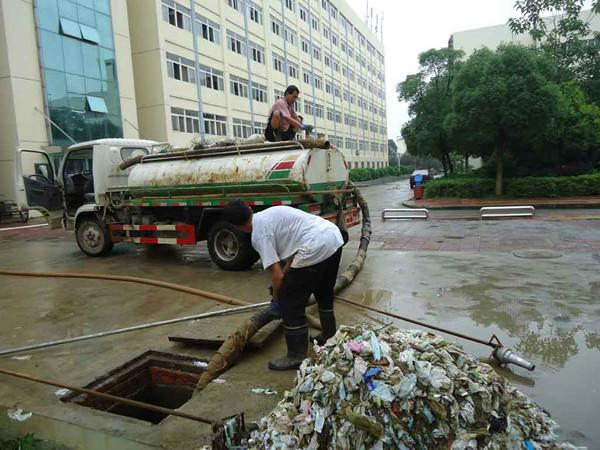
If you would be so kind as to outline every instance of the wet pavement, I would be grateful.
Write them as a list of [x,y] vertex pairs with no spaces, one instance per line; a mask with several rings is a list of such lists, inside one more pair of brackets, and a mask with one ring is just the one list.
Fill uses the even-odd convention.
[[[437,212],[430,221],[380,221],[383,208],[400,208],[409,195],[407,181],[361,188],[368,199],[373,221],[373,240],[364,270],[341,296],[485,339],[496,334],[501,341],[538,365],[534,373],[517,368],[499,370],[551,413],[561,425],[563,438],[577,444],[600,449],[600,430],[597,426],[600,398],[597,375],[600,371],[600,219],[599,210],[538,211],[536,218],[481,222],[468,212]],[[225,306],[180,293],[138,285],[79,280],[1,278],[0,283],[0,347],[5,348],[219,309]],[[134,275],[178,283],[254,302],[265,301],[270,277],[257,266],[247,273],[220,272],[211,262],[204,243],[195,248],[181,247],[143,248],[119,244],[107,258],[89,258],[80,253],[71,234],[43,227],[0,232],[0,267],[18,270],[95,272]],[[193,326],[215,328],[215,333],[239,323],[245,315],[237,315],[225,321],[209,320],[164,327],[28,353],[31,359],[0,358],[0,367],[42,375],[80,386],[150,348],[208,358],[212,352],[174,344],[166,340],[167,335],[193,330]],[[198,439],[202,427],[183,419],[169,418],[158,426],[57,402],[53,388],[2,378],[0,389],[1,407],[18,403],[36,413],[30,429],[42,428],[41,416],[52,417],[137,443],[170,448],[184,448]],[[272,373],[265,367],[268,359],[283,351],[283,339],[277,337],[261,351],[252,350],[243,361],[222,376],[228,384],[211,386],[181,409],[196,414],[218,417],[244,409],[252,421],[276,404],[276,398],[250,394],[252,387],[271,387],[281,392],[292,384],[293,374]],[[336,305],[340,323],[368,322],[389,323],[389,318],[340,304]],[[358,229],[354,229],[343,256],[343,265],[350,263],[357,245]],[[468,351],[485,359],[489,354],[488,347],[461,341]],[[397,326],[411,328],[408,324],[394,321]],[[6,419],[0,419],[0,427],[8,425]]]

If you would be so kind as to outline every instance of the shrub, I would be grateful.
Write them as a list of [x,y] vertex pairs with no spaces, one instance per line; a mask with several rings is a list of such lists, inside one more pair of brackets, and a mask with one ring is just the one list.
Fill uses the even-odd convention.
[[[513,178],[504,180],[504,191],[506,197],[520,198],[539,197],[581,196],[600,195],[600,171],[584,175],[557,177],[532,177]],[[460,175],[433,180],[425,184],[425,198],[455,197],[464,198],[476,198],[493,197],[495,190],[495,179],[488,178]]]
[[351,169],[349,176],[351,181],[357,182],[366,181],[374,179],[381,178],[387,176],[396,176],[405,175],[410,173],[410,169],[401,167],[386,167],[384,168],[361,168]]
[[476,177],[463,175],[445,178],[433,179],[425,184],[425,198],[453,197],[466,198],[480,198],[493,196],[495,189],[495,183],[494,179]]

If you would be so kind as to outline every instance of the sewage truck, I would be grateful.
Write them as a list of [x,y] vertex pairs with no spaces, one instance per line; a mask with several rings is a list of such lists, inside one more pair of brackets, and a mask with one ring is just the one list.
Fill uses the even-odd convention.
[[19,149],[17,159],[17,202],[21,210],[35,209],[42,212],[53,226],[61,226],[75,232],[75,239],[81,251],[90,256],[107,255],[116,243],[195,245],[206,240],[211,258],[219,267],[228,270],[242,270],[250,267],[259,259],[250,242],[250,236],[238,230],[222,219],[222,209],[231,199],[242,198],[256,211],[275,205],[287,205],[321,216],[338,224],[343,231],[360,223],[360,209],[349,185],[347,164],[342,153],[323,141],[301,141],[215,144],[204,148],[173,149],[167,144],[146,140],[118,139],[101,139],[73,145],[67,149],[57,171],[48,153],[38,150]]

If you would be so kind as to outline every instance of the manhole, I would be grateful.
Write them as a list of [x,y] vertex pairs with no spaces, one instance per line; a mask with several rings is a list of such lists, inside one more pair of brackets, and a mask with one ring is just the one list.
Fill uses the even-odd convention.
[[514,251],[513,255],[520,258],[533,259],[552,259],[561,258],[562,254],[554,251],[541,249],[539,250],[524,250]]
[[[111,371],[89,384],[85,388],[171,409],[178,409],[191,398],[195,387],[206,361],[184,356],[154,351],[150,350],[119,367]],[[73,393],[60,400],[66,402],[73,403],[92,408],[157,424],[167,417],[167,414],[147,410],[84,394]]]

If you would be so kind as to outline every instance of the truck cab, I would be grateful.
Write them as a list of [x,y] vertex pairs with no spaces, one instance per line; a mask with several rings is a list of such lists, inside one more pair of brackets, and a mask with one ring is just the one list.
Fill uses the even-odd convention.
[[73,145],[67,149],[57,170],[53,166],[50,156],[44,150],[18,149],[16,185],[17,203],[20,210],[37,210],[47,217],[50,225],[56,228],[61,222],[65,229],[73,230],[77,219],[87,212],[98,211],[106,202],[105,195],[108,189],[127,185],[128,171],[119,170],[119,164],[135,156],[149,154],[164,145],[154,141],[127,139],[102,139]]

